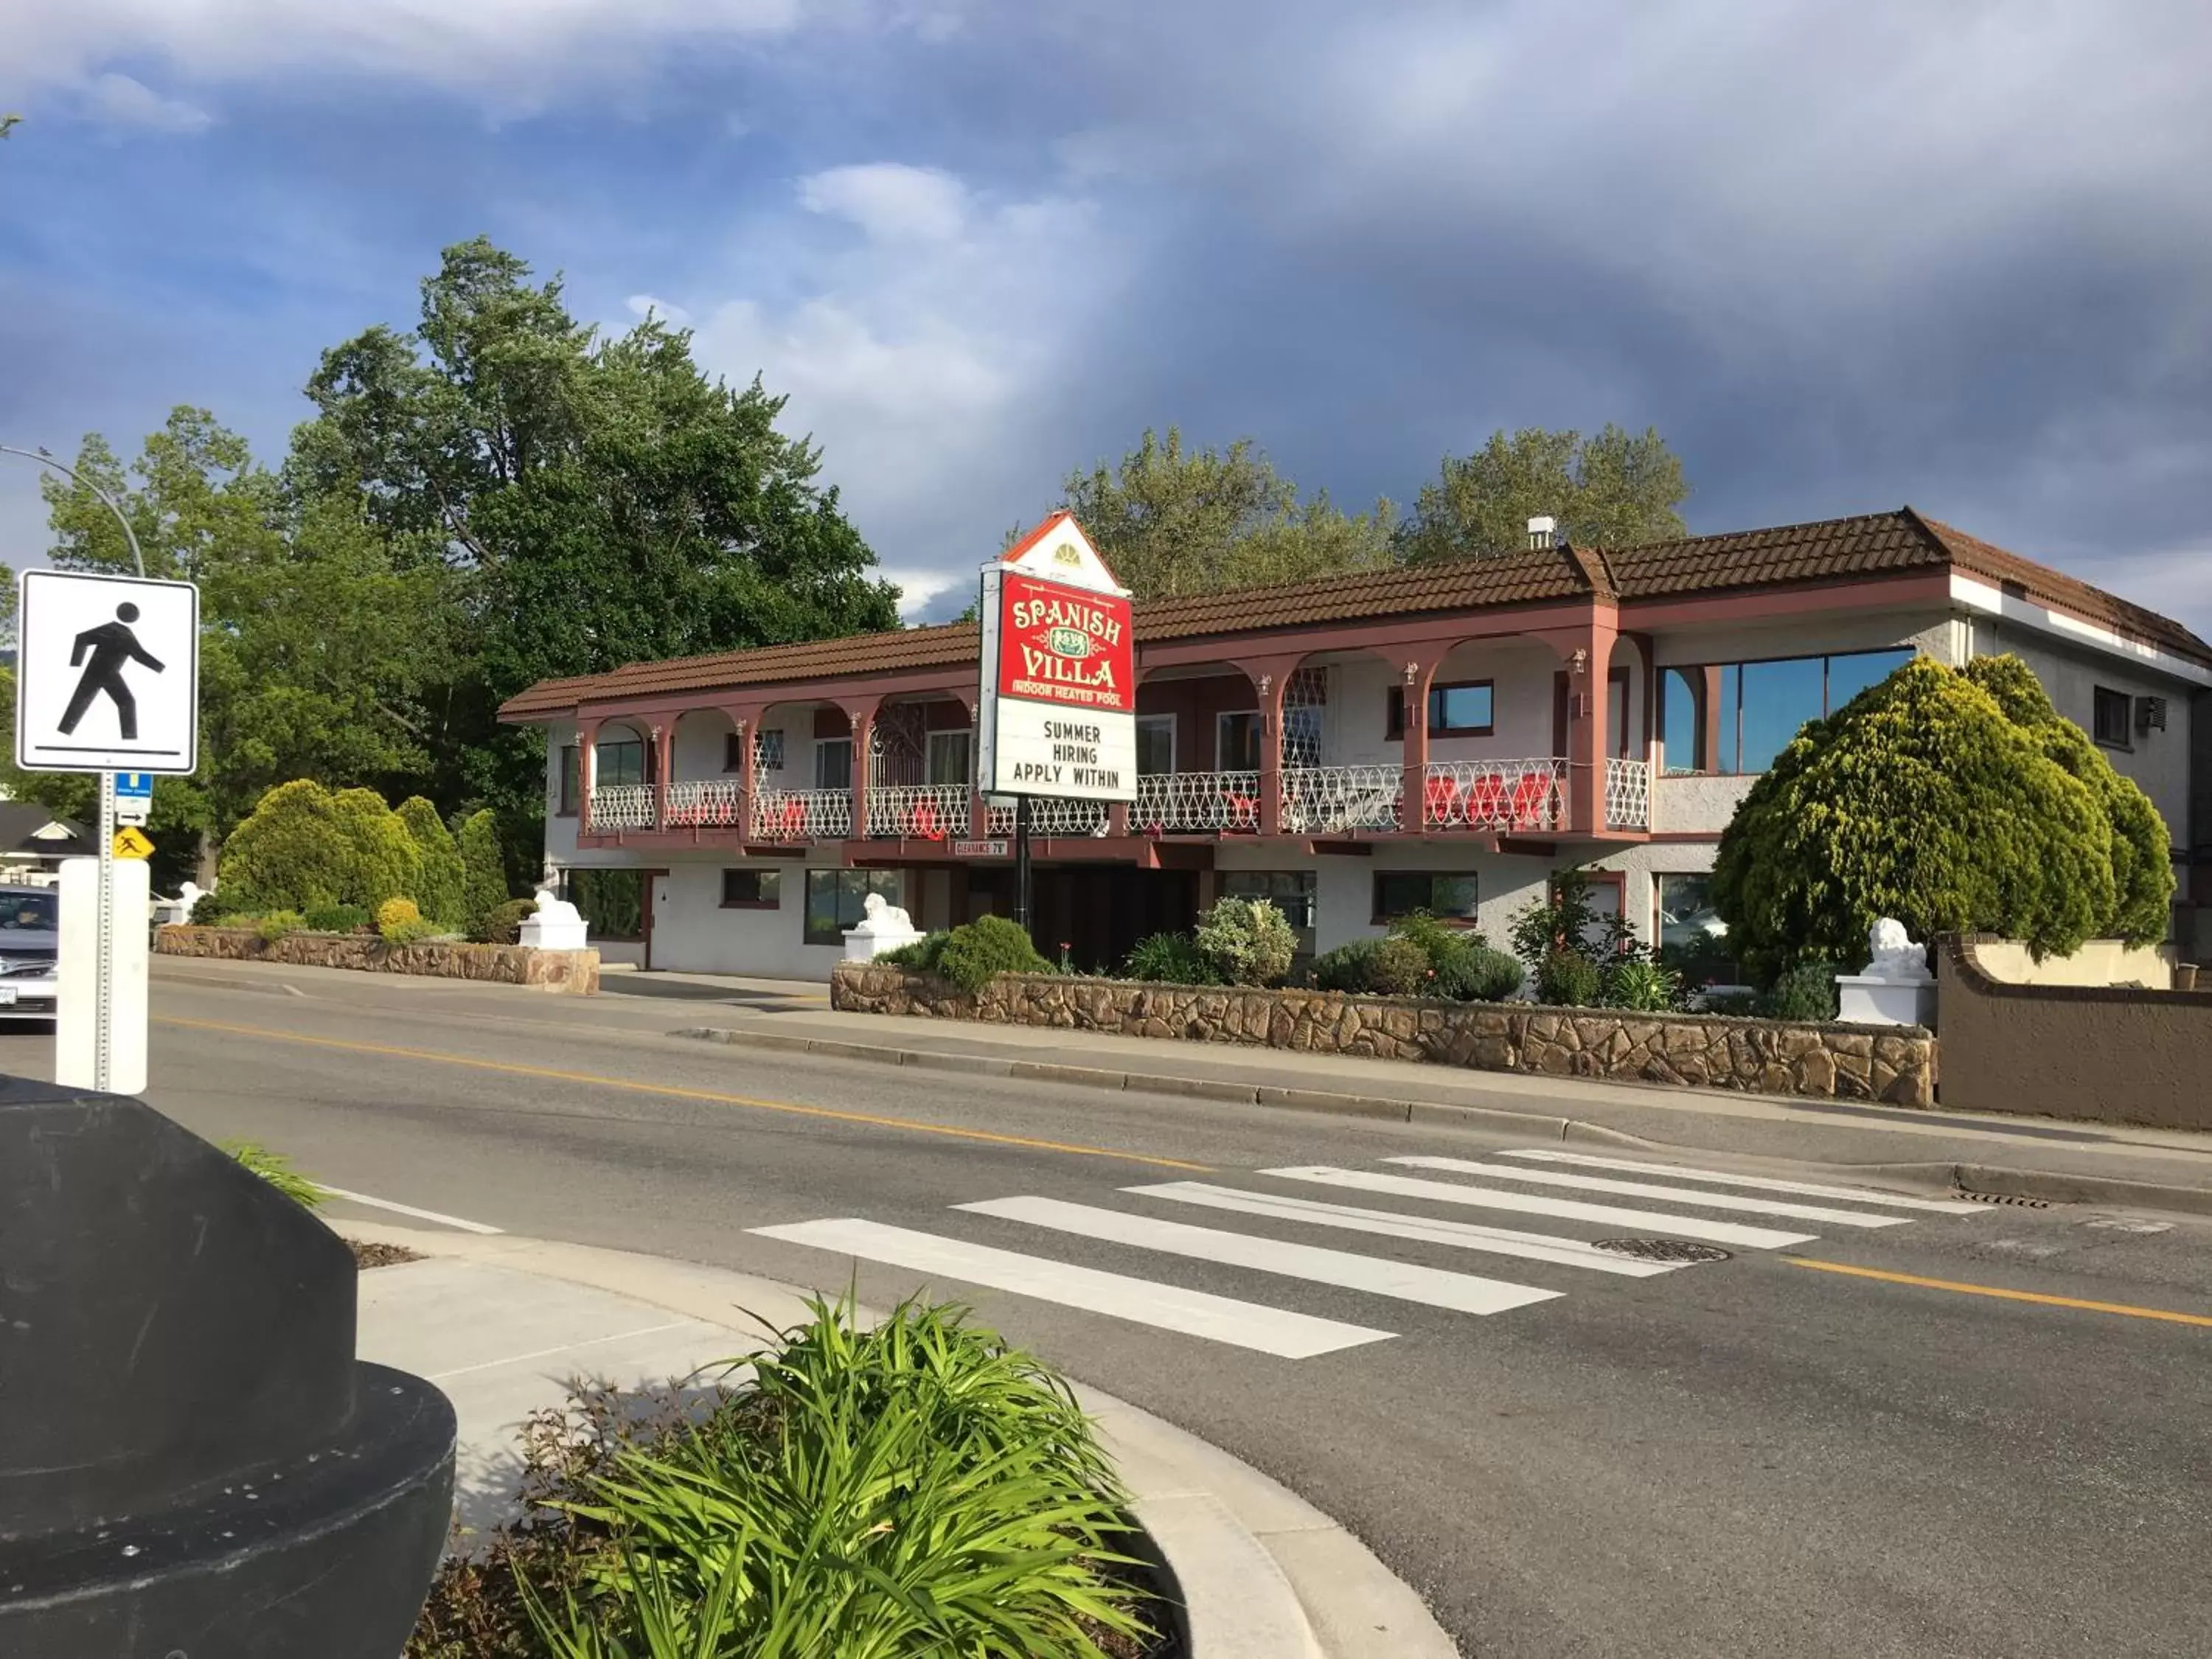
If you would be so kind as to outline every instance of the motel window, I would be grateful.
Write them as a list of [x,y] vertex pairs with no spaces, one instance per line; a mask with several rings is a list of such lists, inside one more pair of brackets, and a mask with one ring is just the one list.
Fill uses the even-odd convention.
[[1137,770],[1139,775],[1157,775],[1173,773],[1176,769],[1176,716],[1170,714],[1138,715],[1136,721]]
[[[1494,731],[1494,683],[1486,679],[1432,684],[1427,702],[1428,726],[1431,736],[1468,735],[1490,736]],[[1402,738],[1405,727],[1405,691],[1402,686],[1389,687],[1387,700],[1386,738]]]
[[853,744],[850,737],[833,739],[817,739],[815,744],[815,788],[821,790],[849,790],[852,783]]
[[972,732],[966,728],[935,731],[927,734],[926,760],[927,782],[934,785],[968,785],[973,782]]
[[562,747],[559,753],[558,815],[565,817],[577,816],[580,795],[580,744],[570,744]]
[[1662,732],[1667,773],[1763,774],[1807,722],[1835,713],[1863,690],[1879,684],[1915,655],[1911,647],[1883,650],[1705,666],[1669,667],[1662,673]]
[[780,904],[780,869],[726,868],[722,872],[721,907],[733,908],[777,908]]
[[1626,666],[1610,670],[1607,684],[1607,733],[1613,754],[1624,758],[1635,752],[1629,725],[1632,678],[1631,672]]
[[1474,922],[1478,911],[1478,878],[1472,872],[1380,872],[1374,874],[1372,920],[1379,925],[1419,912],[1449,921]]
[[785,733],[781,728],[773,728],[759,732],[755,739],[754,763],[757,771],[782,771],[785,763]]
[[1224,872],[1220,878],[1222,896],[1250,900],[1266,899],[1274,904],[1298,935],[1297,956],[1309,957],[1313,951],[1317,876],[1314,872]]
[[857,926],[865,915],[865,900],[871,892],[880,895],[887,904],[903,907],[903,872],[894,871],[810,870],[805,872],[805,902],[803,939],[809,945],[842,945],[845,932]]
[[738,774],[742,772],[744,766],[744,736],[740,732],[732,731],[725,735],[722,769],[726,774]]
[[1221,771],[1257,771],[1261,764],[1259,717],[1255,710],[1222,714],[1217,716],[1216,769]]
[[596,744],[595,786],[609,787],[642,785],[647,781],[646,746],[642,741],[633,738],[625,740],[601,740]]
[[1705,873],[1662,874],[1654,878],[1656,912],[1654,933],[1662,963],[1682,974],[1685,984],[1692,989],[1741,983],[1741,971],[1728,946],[1725,928],[1713,908],[1711,875]]
[[2094,690],[2094,737],[2098,744],[2125,750],[2132,747],[2130,728],[2131,699],[2126,692],[2100,686]]

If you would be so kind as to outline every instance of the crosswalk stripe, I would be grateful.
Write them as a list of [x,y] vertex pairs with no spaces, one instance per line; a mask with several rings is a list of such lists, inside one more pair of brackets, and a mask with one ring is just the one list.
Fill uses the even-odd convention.
[[1393,1333],[1368,1328],[848,1217],[750,1229],[757,1236],[911,1269],[1282,1357],[1299,1359],[1392,1338]]
[[1691,1188],[1440,1157],[1405,1156],[1384,1158],[1383,1162],[1410,1167],[1687,1204],[1693,1206],[1783,1217],[1838,1225],[1873,1229],[1907,1224],[1907,1218],[1778,1200],[1705,1192]]
[[1457,1247],[1628,1277],[1651,1277],[1680,1270],[1685,1264],[1644,1261],[1601,1250],[1583,1241],[1449,1220],[1181,1181],[1121,1189],[1133,1194],[1429,1243]]
[[1516,1149],[1504,1153],[1507,1157],[1628,1172],[1665,1175],[1721,1185],[1858,1201],[1889,1207],[1953,1215],[1978,1215],[1990,1213],[1989,1206],[1969,1201],[1920,1198],[1850,1187],[1742,1175],[1672,1164],[1618,1158],[1547,1149]]
[[1813,1235],[1665,1212],[1614,1206],[1453,1182],[1323,1166],[1273,1169],[1261,1173],[1277,1177],[1443,1202],[1551,1216],[1757,1249],[1774,1249],[1812,1241]]
[[1494,1314],[1558,1297],[1562,1292],[1450,1271],[1037,1196],[1022,1196],[957,1205],[957,1209],[1097,1239],[1482,1316]]

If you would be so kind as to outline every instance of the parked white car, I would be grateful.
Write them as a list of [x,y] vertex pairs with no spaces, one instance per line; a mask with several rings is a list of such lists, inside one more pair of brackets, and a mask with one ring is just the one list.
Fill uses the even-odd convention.
[[0,1019],[53,1020],[58,1007],[58,892],[52,887],[0,885]]

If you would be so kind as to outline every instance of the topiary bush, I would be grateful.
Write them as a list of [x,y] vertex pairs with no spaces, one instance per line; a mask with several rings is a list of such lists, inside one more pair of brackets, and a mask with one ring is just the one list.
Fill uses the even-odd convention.
[[350,854],[346,882],[337,896],[340,902],[356,903],[373,909],[395,896],[411,896],[420,879],[420,856],[403,823],[378,793],[364,787],[351,787],[338,792],[331,798],[334,821],[347,842]]
[[1437,995],[1457,1001],[1501,1001],[1519,996],[1527,978],[1527,970],[1520,961],[1507,953],[1478,944],[1462,951],[1436,969],[1433,988]]
[[510,890],[501,848],[495,816],[488,808],[474,813],[464,821],[458,842],[464,871],[464,913],[472,929],[484,927],[492,912],[510,901]]
[[475,942],[506,945],[518,944],[520,925],[536,910],[536,900],[532,898],[504,902],[494,907],[471,928],[467,936]]
[[1124,975],[1133,980],[1188,985],[1210,985],[1220,983],[1220,977],[1192,935],[1179,932],[1162,932],[1141,939],[1125,958]]
[[1358,938],[1317,956],[1310,967],[1313,983],[1318,989],[1351,994],[1364,994],[1372,991],[1371,963],[1384,940],[1375,938]]
[[951,930],[939,953],[935,970],[951,984],[971,994],[979,993],[990,980],[1000,973],[1043,973],[1051,971],[1051,964],[1037,952],[1025,931],[1010,919],[988,915]]
[[456,842],[431,802],[419,795],[408,798],[397,810],[398,817],[416,848],[419,866],[413,895],[423,916],[453,928],[463,927],[468,918],[465,901],[465,872],[461,855]]
[[325,933],[351,933],[370,924],[372,919],[369,912],[362,907],[351,905],[331,905],[313,908],[304,912],[307,931]]
[[271,788],[227,838],[221,853],[221,890],[225,914],[240,915],[273,909],[302,910],[341,902],[351,884],[354,850],[328,791],[313,780],[299,780]]
[[1195,934],[1197,946],[1221,979],[1231,984],[1279,985],[1287,975],[1297,951],[1297,934],[1279,909],[1270,901],[1224,897],[1217,901],[1200,920]]
[[1838,1009],[1838,994],[1834,981],[1838,969],[1832,962],[1814,961],[1798,964],[1781,974],[1770,989],[1759,1000],[1758,1011],[1769,1018],[1785,1020],[1824,1022],[1836,1019]]
[[412,899],[403,897],[388,898],[378,906],[375,915],[376,924],[380,929],[419,921],[422,919],[419,908]]
[[1368,988],[1377,994],[1402,997],[1418,995],[1429,988],[1433,974],[1428,956],[1413,939],[1393,935],[1381,941],[1367,961]]
[[[1918,657],[1826,719],[1808,722],[1748,792],[1719,842],[1711,892],[1734,952],[1764,978],[1808,959],[1863,961],[1873,921],[1894,916],[1917,939],[1948,931],[1988,930],[2024,942],[2036,957],[2071,952],[2086,939],[2126,926],[2143,935],[2145,878],[2114,851],[2114,818],[2106,805],[2125,792],[2087,783],[2051,757],[2061,743],[2043,729],[2019,725],[1982,681],[1992,681],[2019,708],[2024,689],[2010,670],[1982,669],[1972,678]],[[2128,864],[2130,890],[2124,917],[2118,870]]]
[[234,912],[228,896],[208,891],[201,895],[195,902],[190,913],[189,921],[192,926],[210,926],[216,924]]
[[1537,1001],[1558,1006],[1588,1007],[1597,1004],[1603,991],[1603,971],[1589,957],[1575,951],[1562,948],[1547,954],[1535,971]]
[[927,933],[921,939],[884,952],[873,958],[876,963],[923,972],[935,972],[945,943],[951,935],[947,930],[937,930]]

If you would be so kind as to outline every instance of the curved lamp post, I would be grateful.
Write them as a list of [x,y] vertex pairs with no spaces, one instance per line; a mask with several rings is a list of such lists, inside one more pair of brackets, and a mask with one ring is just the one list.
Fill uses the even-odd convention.
[[143,579],[146,574],[143,554],[131,525],[116,501],[104,490],[73,467],[61,461],[43,448],[33,450],[0,444],[0,453],[16,455],[63,473],[94,493],[113,515],[123,530],[133,557],[137,574]]

